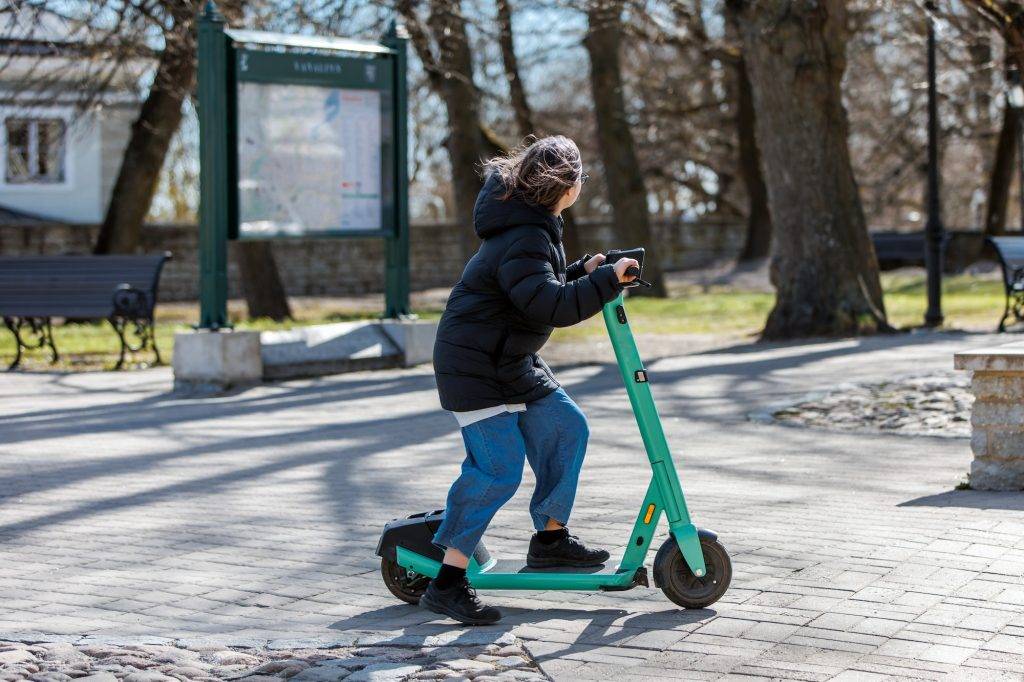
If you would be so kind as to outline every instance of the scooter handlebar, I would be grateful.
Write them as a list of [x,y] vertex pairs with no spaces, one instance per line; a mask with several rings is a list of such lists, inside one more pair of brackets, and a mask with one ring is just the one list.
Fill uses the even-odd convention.
[[651,283],[646,281],[641,278],[645,254],[645,249],[641,247],[630,249],[616,250],[611,250],[606,253],[606,257],[605,264],[613,264],[619,260],[626,258],[630,258],[636,260],[640,266],[631,266],[625,271],[625,275],[635,277],[632,281],[622,283],[625,288],[638,286],[651,287]]

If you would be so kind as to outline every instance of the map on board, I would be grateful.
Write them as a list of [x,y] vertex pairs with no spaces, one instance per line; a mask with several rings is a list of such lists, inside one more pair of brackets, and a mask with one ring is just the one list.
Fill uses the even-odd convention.
[[378,91],[330,88],[326,87],[242,82],[238,89],[238,123],[239,233],[246,236],[305,235],[338,230],[379,230],[383,228],[382,205],[381,95]]

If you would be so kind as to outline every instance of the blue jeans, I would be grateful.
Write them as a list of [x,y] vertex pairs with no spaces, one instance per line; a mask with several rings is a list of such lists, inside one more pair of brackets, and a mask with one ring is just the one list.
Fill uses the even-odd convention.
[[521,482],[524,460],[528,460],[536,478],[536,487],[529,507],[535,528],[542,531],[549,518],[566,525],[572,508],[589,435],[586,417],[568,395],[560,388],[544,398],[528,403],[526,412],[500,414],[471,424],[461,429],[467,453],[460,475],[448,492],[445,518],[433,539],[435,544],[456,549],[468,556],[472,553],[494,515],[516,492]]

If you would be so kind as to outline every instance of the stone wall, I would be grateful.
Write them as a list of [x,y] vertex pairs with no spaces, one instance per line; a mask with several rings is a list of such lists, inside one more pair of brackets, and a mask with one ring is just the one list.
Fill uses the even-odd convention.
[[970,474],[970,487],[981,490],[1024,490],[1024,344],[1015,343],[993,348],[957,353],[955,357],[955,368],[972,371],[971,390],[975,397],[971,421],[972,428],[971,447],[974,456]]
[[[274,242],[273,248],[287,293],[294,296],[332,296],[382,291],[384,279],[383,241],[378,239],[322,239],[318,240],[285,240]],[[717,259],[734,257],[742,246],[743,224],[713,222],[695,223],[660,221],[654,225],[655,237],[647,248],[657,252],[665,269],[674,270],[696,267]],[[450,286],[457,280],[468,256],[460,242],[460,230],[450,224],[414,224],[411,229],[411,283],[414,290]],[[166,301],[196,299],[198,278],[197,231],[195,225],[152,225],[143,231],[143,252],[171,251],[175,258],[167,265],[161,280],[160,299]],[[0,255],[89,253],[98,227],[55,224],[0,225]],[[616,244],[609,223],[581,222],[585,249],[591,252],[634,245]],[[229,260],[229,292],[232,297],[240,297],[236,268]]]

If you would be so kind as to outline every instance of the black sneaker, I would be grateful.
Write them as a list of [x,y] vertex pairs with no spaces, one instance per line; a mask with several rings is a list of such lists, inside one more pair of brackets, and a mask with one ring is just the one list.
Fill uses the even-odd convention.
[[467,625],[488,625],[498,622],[501,617],[500,611],[496,608],[483,605],[478,598],[475,590],[469,585],[468,581],[464,578],[445,590],[436,588],[435,581],[431,581],[426,591],[420,599],[420,605],[432,612],[445,615]]
[[588,549],[577,537],[566,532],[560,539],[552,543],[542,543],[536,534],[531,538],[526,565],[532,568],[570,567],[595,567],[603,564],[610,558],[610,554],[605,550],[595,549]]

